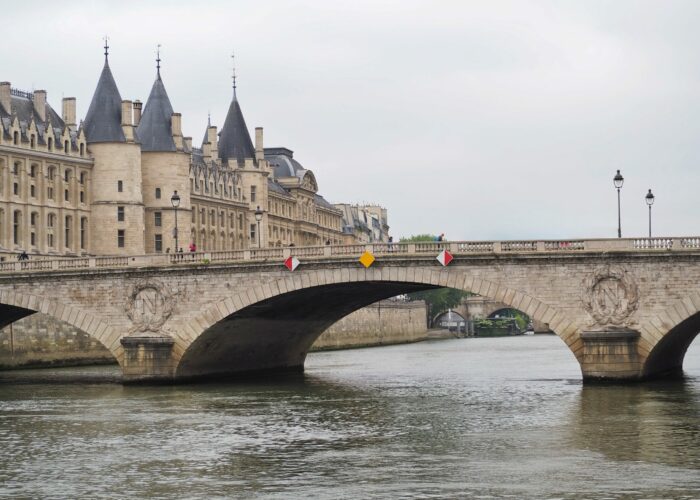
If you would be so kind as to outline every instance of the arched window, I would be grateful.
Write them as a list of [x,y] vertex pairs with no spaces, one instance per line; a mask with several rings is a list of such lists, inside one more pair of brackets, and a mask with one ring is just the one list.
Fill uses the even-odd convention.
[[65,182],[69,182],[71,174],[71,170],[70,169],[66,169],[64,172],[64,180]]
[[55,177],[56,167],[52,166],[49,166],[48,171],[48,179],[49,181],[53,181]]

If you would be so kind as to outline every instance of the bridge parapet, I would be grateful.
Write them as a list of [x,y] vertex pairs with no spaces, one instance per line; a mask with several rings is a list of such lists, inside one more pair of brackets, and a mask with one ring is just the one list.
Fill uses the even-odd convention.
[[455,256],[465,255],[514,254],[558,254],[572,252],[610,253],[615,252],[678,252],[700,250],[700,237],[662,237],[654,238],[551,240],[422,242],[410,243],[382,243],[302,247],[279,247],[211,252],[197,252],[127,256],[75,257],[56,259],[41,257],[27,261],[15,262],[0,262],[0,273],[9,273],[31,271],[56,271],[86,269],[171,266],[178,264],[213,263],[280,260],[292,256],[303,258],[347,258],[368,251],[377,256],[423,256],[447,250]]

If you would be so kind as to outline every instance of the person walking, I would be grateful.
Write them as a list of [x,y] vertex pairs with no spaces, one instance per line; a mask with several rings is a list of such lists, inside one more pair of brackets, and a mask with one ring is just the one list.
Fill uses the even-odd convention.
[[189,246],[189,251],[192,252],[196,252],[197,248],[195,243],[193,242],[191,242]]

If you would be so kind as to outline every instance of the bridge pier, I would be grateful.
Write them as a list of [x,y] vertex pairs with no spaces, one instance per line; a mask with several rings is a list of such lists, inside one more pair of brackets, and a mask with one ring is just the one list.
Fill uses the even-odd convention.
[[123,383],[168,383],[173,381],[175,363],[172,354],[174,340],[169,337],[155,337],[151,336],[135,337],[122,337],[121,343],[124,350],[123,373]]
[[583,359],[581,363],[582,373],[584,381],[632,381],[641,379],[642,364],[637,351],[637,347],[640,336],[639,332],[634,330],[621,328],[609,328],[601,331],[594,331],[582,332],[581,337],[583,344]]

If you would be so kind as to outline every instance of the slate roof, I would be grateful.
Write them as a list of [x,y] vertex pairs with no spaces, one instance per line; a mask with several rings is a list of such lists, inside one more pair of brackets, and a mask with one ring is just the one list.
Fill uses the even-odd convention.
[[84,130],[88,144],[98,142],[127,142],[121,127],[121,97],[106,58],[105,63],[83,125]]
[[286,148],[279,147],[277,148],[264,148],[265,158],[269,163],[273,171],[274,178],[291,177],[297,177],[302,178],[306,171],[302,165],[293,158],[293,151]]
[[223,127],[219,134],[218,153],[222,161],[235,160],[242,164],[245,158],[255,158],[255,150],[252,142],[238,101],[234,91],[234,96],[229,108]]
[[154,83],[144,108],[142,116],[136,131],[141,143],[141,147],[142,151],[156,151],[165,152],[177,150],[172,135],[171,121],[173,110],[168,96],[160,75],[160,71],[158,71],[157,77]]
[[328,209],[336,211],[340,210],[337,208],[326,200],[326,199],[319,195],[315,194],[314,197],[314,203],[318,206]]
[[268,178],[268,190],[287,197],[293,198],[293,196],[282,186],[278,183],[273,180]]
[[[65,124],[58,113],[47,102],[45,110],[46,122],[41,121],[41,117],[34,109],[34,102],[31,98],[32,94],[13,89],[10,98],[10,111],[9,113],[0,105],[0,131],[6,139],[10,139],[9,131],[16,116],[20,127],[20,141],[24,143],[29,143],[29,126],[33,119],[37,132],[37,144],[45,145],[47,128],[50,123],[52,135],[55,141],[58,141],[65,128]],[[78,130],[72,128],[68,130],[70,136],[72,149],[77,150],[77,144]]]

